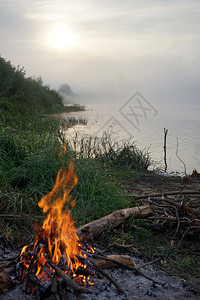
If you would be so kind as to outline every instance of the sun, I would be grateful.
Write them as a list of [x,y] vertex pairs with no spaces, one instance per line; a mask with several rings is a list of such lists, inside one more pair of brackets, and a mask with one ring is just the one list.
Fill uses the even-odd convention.
[[68,48],[74,45],[74,36],[65,26],[61,25],[57,25],[50,29],[50,30],[47,37],[48,41],[48,45],[54,48],[59,50],[63,50]]

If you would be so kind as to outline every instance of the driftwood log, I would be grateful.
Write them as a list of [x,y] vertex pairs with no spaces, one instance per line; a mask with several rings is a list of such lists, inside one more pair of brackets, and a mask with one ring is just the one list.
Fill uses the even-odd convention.
[[77,229],[78,235],[81,241],[81,242],[94,241],[94,239],[98,237],[106,231],[117,227],[124,222],[133,216],[136,218],[144,218],[150,215],[155,214],[150,206],[142,205],[144,206],[128,208],[115,211],[112,213],[94,221],[82,226],[81,226]]

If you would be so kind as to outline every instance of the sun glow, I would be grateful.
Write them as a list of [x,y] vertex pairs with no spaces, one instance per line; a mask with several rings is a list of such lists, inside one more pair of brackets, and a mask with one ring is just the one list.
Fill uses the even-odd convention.
[[66,27],[62,25],[56,25],[58,26],[54,26],[49,32],[48,37],[48,45],[54,48],[59,50],[63,50],[75,45],[74,35],[69,31],[68,31]]

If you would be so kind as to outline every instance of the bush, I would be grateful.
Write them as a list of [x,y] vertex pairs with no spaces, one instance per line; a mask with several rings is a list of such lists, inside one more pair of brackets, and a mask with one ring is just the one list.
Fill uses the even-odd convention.
[[18,110],[22,114],[27,114],[32,115],[36,112],[43,112],[47,113],[58,112],[64,110],[63,97],[56,91],[44,85],[41,78],[37,78],[25,77],[26,73],[24,68],[19,66],[15,67],[8,61],[0,57],[0,101],[6,98],[10,103],[15,104]]

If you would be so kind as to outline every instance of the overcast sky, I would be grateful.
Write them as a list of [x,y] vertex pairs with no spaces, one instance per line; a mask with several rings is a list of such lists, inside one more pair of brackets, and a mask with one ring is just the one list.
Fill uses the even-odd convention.
[[200,103],[200,1],[166,0],[77,0],[58,0],[54,1],[42,0],[0,0],[0,54],[14,64],[24,66],[28,76],[41,76],[45,83],[56,89],[63,83],[67,82],[75,92],[93,94],[102,98],[114,101],[131,96],[134,92],[139,91],[146,97],[156,102],[163,102],[167,101],[189,103]]

